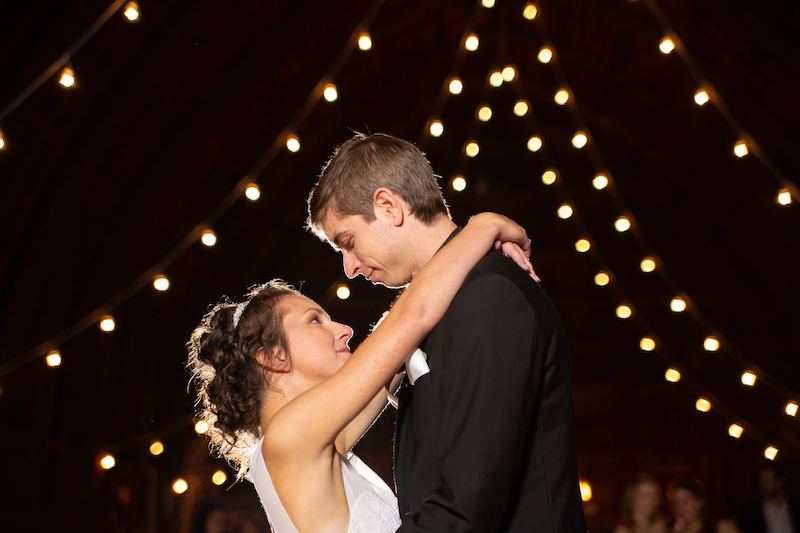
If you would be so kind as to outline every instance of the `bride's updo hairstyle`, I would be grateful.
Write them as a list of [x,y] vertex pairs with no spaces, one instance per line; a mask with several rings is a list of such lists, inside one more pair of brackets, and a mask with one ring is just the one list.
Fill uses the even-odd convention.
[[261,436],[259,420],[265,386],[269,386],[271,372],[287,371],[273,369],[270,358],[264,366],[257,360],[256,351],[263,346],[268,358],[272,357],[273,348],[280,348],[288,355],[288,346],[282,325],[283,311],[280,305],[281,298],[288,295],[301,295],[297,290],[280,280],[273,280],[266,283],[252,287],[243,302],[235,303],[225,297],[206,314],[187,342],[188,356],[187,367],[196,385],[196,419],[208,423],[208,436],[212,452],[222,456],[236,469],[240,478],[247,472],[253,448]]

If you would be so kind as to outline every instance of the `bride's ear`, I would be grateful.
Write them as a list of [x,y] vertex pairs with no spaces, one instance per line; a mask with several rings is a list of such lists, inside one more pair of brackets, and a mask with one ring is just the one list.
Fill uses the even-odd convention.
[[290,369],[290,361],[285,351],[279,347],[273,347],[268,354],[267,350],[262,346],[256,350],[256,358],[259,364],[265,372],[267,371],[279,373],[287,373]]

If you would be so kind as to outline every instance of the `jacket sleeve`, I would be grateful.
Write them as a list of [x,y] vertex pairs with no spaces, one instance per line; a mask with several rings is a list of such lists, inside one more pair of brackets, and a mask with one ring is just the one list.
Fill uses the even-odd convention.
[[442,373],[441,401],[442,423],[434,453],[441,479],[439,486],[422,500],[420,512],[405,516],[399,532],[484,532],[496,531],[501,523],[505,508],[514,489],[515,473],[519,470],[523,447],[530,441],[535,403],[538,397],[543,368],[543,346],[546,342],[540,334],[534,310],[516,286],[504,276],[492,274],[468,280],[455,299],[439,327],[446,328],[447,335],[441,347]]

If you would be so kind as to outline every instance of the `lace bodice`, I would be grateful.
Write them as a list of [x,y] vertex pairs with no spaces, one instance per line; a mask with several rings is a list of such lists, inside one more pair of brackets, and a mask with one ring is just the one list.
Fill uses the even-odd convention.
[[[339,455],[344,486],[350,512],[348,533],[394,533],[401,523],[399,517],[396,499],[392,491],[380,477],[351,452],[347,456]],[[262,441],[260,441],[251,460],[250,470],[247,477],[254,485],[273,531],[277,533],[299,533],[282,505],[273,485],[262,456]]]

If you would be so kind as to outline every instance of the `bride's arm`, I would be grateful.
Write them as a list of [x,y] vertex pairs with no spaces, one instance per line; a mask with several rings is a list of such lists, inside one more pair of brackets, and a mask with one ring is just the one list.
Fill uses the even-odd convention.
[[405,373],[396,374],[388,388],[384,386],[364,409],[344,429],[338,436],[335,444],[337,449],[341,453],[345,453],[352,449],[383,413],[388,404],[388,393],[394,394],[398,388]]
[[328,379],[297,397],[279,411],[270,422],[270,426],[279,426],[281,430],[267,432],[271,447],[282,448],[295,456],[304,451],[315,455],[331,447],[343,429],[362,412],[395,373],[405,359],[440,320],[469,271],[494,245],[496,241],[512,241],[520,244],[524,257],[530,253],[530,243],[523,228],[501,215],[485,213],[474,216],[461,232],[439,251],[406,288],[380,326],[361,344],[338,372]]

